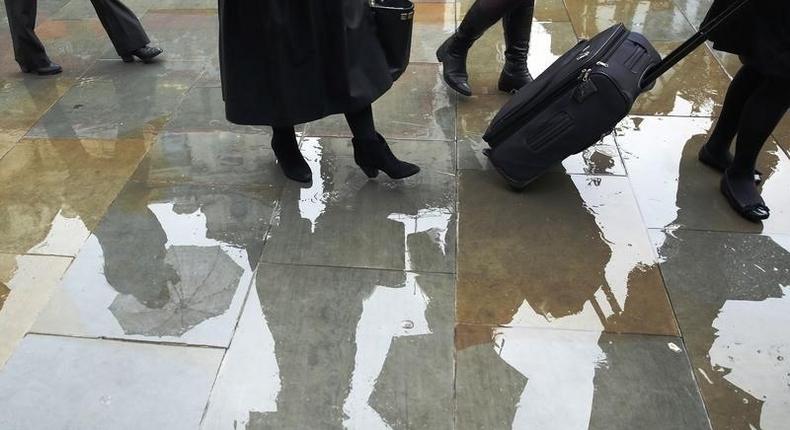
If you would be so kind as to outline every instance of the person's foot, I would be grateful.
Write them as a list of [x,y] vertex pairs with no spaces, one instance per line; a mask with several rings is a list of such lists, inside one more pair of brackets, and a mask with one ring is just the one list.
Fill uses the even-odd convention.
[[419,173],[420,169],[417,165],[399,160],[392,152],[384,137],[378,134],[378,138],[373,140],[352,138],[355,162],[369,178],[374,178],[378,176],[380,170],[387,174],[391,179],[401,179],[409,177]]
[[[723,151],[716,149],[716,146],[706,143],[700,149],[698,155],[698,159],[700,162],[713,169],[723,173],[729,168],[733,161],[733,157],[727,149]],[[762,173],[755,169],[753,177],[755,183],[759,185],[762,181]]]
[[290,136],[287,138],[273,138],[271,145],[280,166],[286,177],[298,182],[309,183],[312,181],[312,172],[308,164],[300,152],[295,136]]
[[726,197],[733,209],[746,219],[753,222],[759,222],[766,219],[770,216],[770,210],[765,204],[754,182],[752,172],[741,173],[728,168],[723,175],[720,186],[722,194]]
[[526,85],[530,83],[534,80],[528,69],[526,59],[515,62],[507,61],[504,66],[499,79],[498,86],[499,90],[508,93],[514,93],[518,91]]
[[23,73],[27,73],[36,74],[42,76],[46,76],[60,74],[63,70],[61,66],[53,62],[49,62],[48,64],[43,66],[37,67],[20,66]]
[[467,55],[471,42],[459,39],[460,36],[456,34],[447,39],[438,49],[436,54],[438,61],[443,64],[443,77],[448,86],[457,92],[465,96],[472,96],[472,91],[468,81],[468,73],[466,67]]
[[122,60],[128,63],[133,62],[135,57],[139,58],[143,63],[151,63],[155,57],[159,56],[163,52],[160,48],[154,47],[146,46],[135,50],[125,55],[122,55]]

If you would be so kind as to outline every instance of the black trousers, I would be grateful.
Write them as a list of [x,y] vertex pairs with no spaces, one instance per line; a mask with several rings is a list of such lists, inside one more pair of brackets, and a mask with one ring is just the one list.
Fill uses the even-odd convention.
[[[44,47],[34,31],[36,22],[37,0],[4,0],[15,54],[15,58],[18,63],[30,67],[38,67],[47,65],[49,60]],[[125,55],[139,48],[146,46],[150,41],[141,24],[135,14],[119,0],[91,0],[95,10],[116,51],[120,55]]]

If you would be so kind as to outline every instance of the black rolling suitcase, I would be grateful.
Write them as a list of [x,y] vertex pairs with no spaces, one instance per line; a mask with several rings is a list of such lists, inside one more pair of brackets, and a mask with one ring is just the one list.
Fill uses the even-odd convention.
[[522,189],[558,162],[593,145],[606,135],[627,115],[637,97],[651,88],[656,79],[704,42],[708,33],[750,0],[736,0],[718,16],[710,21],[691,38],[662,60],[659,54],[645,37],[618,24],[586,41],[582,41],[556,61],[533,82],[520,90],[496,115],[483,137],[490,146],[486,153],[491,163],[513,188]]

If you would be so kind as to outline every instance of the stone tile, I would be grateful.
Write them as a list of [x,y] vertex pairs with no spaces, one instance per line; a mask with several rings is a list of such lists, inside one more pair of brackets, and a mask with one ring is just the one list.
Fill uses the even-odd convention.
[[[374,114],[378,131],[387,138],[397,139],[440,140],[453,140],[455,136],[455,114],[454,95],[444,85],[439,64],[412,64],[388,93],[374,103]],[[307,131],[311,136],[350,137],[351,133],[342,115],[334,115],[309,124]]]
[[461,326],[456,327],[457,369],[456,426],[457,430],[478,429],[502,430],[511,429],[552,428],[606,430],[643,428],[648,429],[710,429],[680,338],[660,336],[620,335],[573,331],[501,327]]
[[0,427],[7,429],[49,428],[111,429],[194,429],[198,426],[213,380],[222,357],[222,350],[203,348],[193,348],[31,335],[25,339],[0,375],[0,401],[3,405],[0,415]]
[[617,140],[646,224],[649,228],[690,229],[742,232],[790,232],[790,196],[787,192],[787,185],[790,180],[790,160],[773,141],[766,144],[758,161],[758,168],[764,173],[762,195],[772,212],[771,217],[761,224],[752,223],[741,218],[730,206],[719,190],[720,173],[700,163],[697,159],[698,152],[713,127],[713,120],[706,118],[628,117],[618,128]]
[[18,343],[33,324],[38,313],[45,305],[71,261],[71,258],[44,256],[24,256],[4,254],[0,254],[0,370],[11,355]]
[[693,26],[698,29],[708,11],[712,5],[714,0],[674,0],[675,4],[688,19]]
[[[698,49],[661,77],[652,90],[640,96],[637,100],[632,110],[632,114],[639,115],[703,116],[708,117],[717,116],[723,103],[730,80],[719,63],[710,51],[703,47]],[[657,43],[656,47],[662,55],[668,54],[674,46],[666,43]]]
[[3,148],[7,149],[24,136],[28,131],[73,84],[74,80],[57,78],[47,79],[20,79],[14,78],[6,79],[0,78],[0,109],[4,114],[0,116],[0,153],[3,153]]
[[740,60],[738,56],[726,52],[713,50],[710,48],[717,59],[721,63],[727,74],[731,77],[735,76],[742,66],[742,62]]
[[787,328],[790,323],[790,235],[751,235],[688,231],[663,232],[655,231],[654,238],[662,260],[661,266],[674,307],[713,426],[718,429],[757,428],[784,428],[790,417],[790,339]]
[[257,289],[252,291],[235,337],[222,366],[203,425],[205,429],[240,427],[251,429],[333,429],[337,428],[452,429],[453,369],[453,278],[449,275],[425,274],[351,269],[269,265],[264,263],[258,270]]
[[472,136],[478,137],[483,135],[491,122],[498,112],[510,99],[509,95],[500,92],[494,95],[478,95],[470,97],[459,98],[457,110],[457,131],[459,139]]
[[[226,131],[241,134],[257,134],[266,135],[259,138],[269,142],[271,135],[271,127],[238,125],[228,122],[225,116],[225,106],[222,96],[222,90],[218,87],[196,87],[189,91],[167,124],[164,130],[171,131],[185,132]],[[297,126],[296,131],[302,131],[303,127]]]
[[[191,9],[171,11],[165,10],[158,10],[147,13],[141,21],[150,37],[152,46],[160,47],[164,51],[163,58],[167,61],[207,61],[218,52],[218,36],[219,22],[216,9]],[[117,55],[114,49],[105,54],[105,58],[115,58]]]
[[181,183],[223,185],[235,185],[259,187],[281,187],[285,179],[280,169],[277,165],[267,137],[262,135],[239,134],[228,132],[202,132],[176,133],[164,132],[134,174],[133,179],[143,181],[150,184]]
[[457,322],[501,326],[522,326],[617,332],[676,335],[677,329],[650,243],[627,179],[620,177],[591,177],[548,174],[523,193],[513,193],[494,172],[463,171],[460,178],[458,287]]
[[691,36],[695,31],[679,8],[672,1],[654,1],[648,2],[636,0],[625,0],[613,2],[608,0],[566,0],[565,3],[569,13],[570,19],[579,37],[590,38],[595,35],[618,23],[623,23],[630,29],[644,34],[652,42],[661,41],[682,42]]
[[[602,141],[579,154],[572,155],[554,167],[550,171],[572,174],[601,175],[616,175],[621,176],[625,175],[625,169],[613,136],[606,136]],[[494,170],[483,153],[484,149],[489,148],[488,144],[479,137],[470,136],[459,140],[458,149],[459,169],[484,170]]]
[[83,243],[136,167],[148,147],[144,140],[43,140],[23,140],[0,160],[0,251],[13,254],[33,253],[63,255],[74,255]]
[[411,54],[410,61],[415,63],[419,62],[426,63],[438,63],[436,56],[436,51],[443,41],[455,32],[455,3],[417,3],[415,6],[415,12]]
[[[501,25],[497,24],[488,31],[475,43],[470,51],[467,67],[470,75],[470,84],[475,94],[482,95],[489,95],[500,94],[498,87],[498,81],[504,62],[505,44]],[[532,26],[528,63],[532,76],[537,76],[563,54],[576,45],[577,39],[571,24],[567,22],[534,22]]]
[[[545,0],[535,3],[534,19],[540,22],[568,21],[569,17],[563,0]],[[460,23],[473,3],[474,3],[474,0],[458,0],[456,3],[456,14],[458,22]]]
[[114,61],[99,61],[52,108],[28,133],[28,137],[74,138],[99,138],[108,139],[136,137],[159,130],[164,124],[201,72],[202,66],[194,62],[162,62],[145,65],[141,63],[130,64]]
[[314,180],[311,187],[303,188],[292,182],[286,185],[277,220],[270,233],[264,252],[264,262],[358,267],[452,273],[455,269],[455,175],[432,170],[430,166],[424,166],[420,174],[402,181],[388,180],[383,173],[378,180],[369,180],[354,163],[352,159],[345,158],[323,157],[319,164],[312,158]]
[[155,188],[132,182],[120,194],[99,226],[80,251],[58,290],[39,318],[33,330],[39,333],[173,342],[227,347],[231,337],[263,245],[276,198],[272,190],[246,190],[187,186]]

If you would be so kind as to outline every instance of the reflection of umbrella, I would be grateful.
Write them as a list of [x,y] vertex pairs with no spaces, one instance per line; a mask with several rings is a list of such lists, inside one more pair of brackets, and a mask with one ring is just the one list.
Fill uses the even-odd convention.
[[174,284],[168,283],[170,301],[160,308],[148,308],[131,295],[120,294],[109,307],[127,334],[153,336],[180,336],[203,321],[221,314],[226,311],[229,307],[243,272],[242,268],[235,262],[219,247],[174,246],[168,249],[164,260],[179,273],[180,281]]

